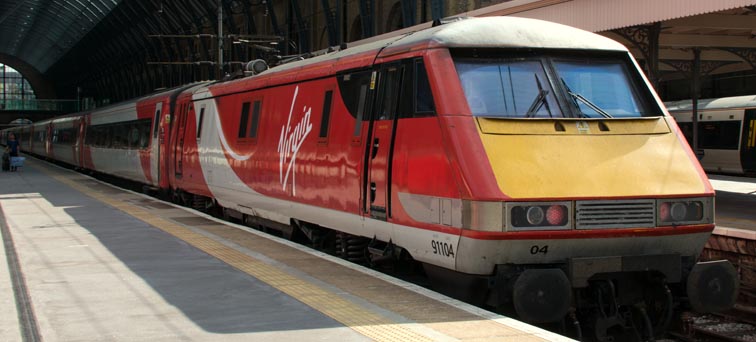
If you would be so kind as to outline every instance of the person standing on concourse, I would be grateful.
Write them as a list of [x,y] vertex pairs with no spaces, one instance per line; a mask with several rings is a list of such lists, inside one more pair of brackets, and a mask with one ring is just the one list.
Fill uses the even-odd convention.
[[[8,140],[6,145],[9,150],[9,154],[10,158],[17,157],[18,157],[18,153],[19,145],[18,141],[16,139],[15,134],[11,132],[8,136]],[[11,170],[9,171],[16,171],[16,167],[15,166],[11,166]]]

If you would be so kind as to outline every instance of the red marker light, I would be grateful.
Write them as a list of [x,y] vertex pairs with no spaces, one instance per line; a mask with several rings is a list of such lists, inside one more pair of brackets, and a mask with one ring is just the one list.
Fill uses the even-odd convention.
[[559,205],[551,205],[547,210],[546,215],[548,223],[553,226],[560,226],[565,224],[566,218],[566,210],[565,206]]
[[660,204],[659,212],[660,218],[662,222],[665,222],[670,221],[670,203],[668,202],[664,202]]

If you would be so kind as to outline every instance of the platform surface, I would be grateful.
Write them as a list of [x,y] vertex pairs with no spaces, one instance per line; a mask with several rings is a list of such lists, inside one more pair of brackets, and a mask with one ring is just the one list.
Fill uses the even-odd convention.
[[716,227],[714,233],[716,234],[748,239],[752,240],[756,240],[756,178],[752,177],[742,177],[711,174],[709,178],[712,185],[716,191],[715,210],[715,221]]
[[389,341],[567,341],[564,337],[474,307],[332,257],[244,227],[223,222],[198,212],[110,186],[78,173],[56,167],[28,157],[20,171],[0,173],[0,225],[3,241],[0,257],[0,341]]

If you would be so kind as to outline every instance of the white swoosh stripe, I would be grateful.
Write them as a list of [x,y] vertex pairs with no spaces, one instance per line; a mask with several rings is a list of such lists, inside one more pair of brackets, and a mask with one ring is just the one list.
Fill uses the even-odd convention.
[[220,115],[216,105],[216,113],[215,117],[217,130],[218,132],[219,138],[224,149],[232,158],[236,160],[243,161],[248,160],[252,154],[244,156],[238,154],[232,150],[228,143],[224,133],[220,119]]

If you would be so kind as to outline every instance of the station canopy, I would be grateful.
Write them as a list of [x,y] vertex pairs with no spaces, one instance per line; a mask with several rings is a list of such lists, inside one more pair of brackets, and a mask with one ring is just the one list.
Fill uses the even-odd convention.
[[120,0],[1,0],[0,5],[0,53],[17,58],[31,65],[41,73],[45,72],[72,48],[121,2]]

